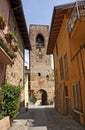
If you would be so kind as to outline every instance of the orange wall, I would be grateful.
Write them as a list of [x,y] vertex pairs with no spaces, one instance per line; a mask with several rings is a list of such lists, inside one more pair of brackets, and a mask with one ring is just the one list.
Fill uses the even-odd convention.
[[[60,71],[59,60],[62,55],[63,63],[63,68],[64,66],[64,56],[67,52],[68,60],[69,76],[69,80],[66,81],[65,78],[65,71],[64,74],[64,78],[65,86],[69,87],[68,88],[68,94],[71,101],[72,107],[73,109],[74,107],[74,102],[73,95],[72,84],[76,82],[80,81],[81,91],[82,96],[83,112],[85,112],[85,100],[84,102],[85,96],[85,82],[83,74],[82,65],[80,53],[72,60],[72,58],[79,49],[80,47],[80,45],[84,44],[85,39],[80,39],[78,38],[74,39],[69,37],[68,32],[67,24],[68,20],[67,19],[65,15],[59,34],[57,39],[56,37],[56,44],[59,44],[58,45],[58,57],[56,54],[56,45],[55,46],[53,51],[55,64],[55,79],[56,77],[56,68],[58,72],[58,83],[55,84],[57,84],[55,88],[56,91],[60,86]],[[84,62],[83,64],[85,69],[85,51],[83,48],[82,52],[83,58],[83,62]],[[55,106],[57,107],[56,100],[55,102]],[[54,96],[57,98],[56,95]],[[78,32],[81,33],[83,32]],[[56,92],[54,93],[56,94]]]

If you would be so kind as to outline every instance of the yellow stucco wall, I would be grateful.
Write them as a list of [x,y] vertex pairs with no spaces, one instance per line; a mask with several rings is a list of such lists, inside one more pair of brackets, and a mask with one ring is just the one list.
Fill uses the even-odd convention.
[[[64,16],[64,17],[61,28],[59,34],[57,39],[56,37],[56,41],[55,46],[53,51],[54,59],[55,77],[56,81],[55,90],[55,109],[59,111],[60,113],[64,114],[68,113],[67,109],[66,108],[65,89],[65,86],[67,86],[68,90],[68,98],[69,96],[71,110],[74,110],[74,102],[73,89],[72,85],[77,82],[80,82],[81,93],[82,103],[82,112],[84,115],[85,111],[85,101],[84,103],[85,95],[85,91],[84,86],[85,88],[85,82],[83,69],[84,68],[85,71],[85,49],[82,49],[80,55],[80,51],[74,59],[73,57],[80,48],[80,45],[84,44],[85,38],[83,37],[81,38],[76,36],[80,36],[77,33],[74,39],[74,34],[72,34],[72,37],[69,37],[68,29],[67,26],[68,20],[66,16]],[[64,58],[65,54],[67,54],[68,60],[69,79],[67,81],[65,78],[65,73]],[[63,66],[64,70],[64,79],[65,80],[61,81],[60,76],[60,69],[59,60],[62,55]],[[56,43],[58,46],[58,55],[57,57],[56,50]],[[81,28],[81,33],[77,28],[77,32],[78,30],[80,34],[84,33]],[[82,118],[80,114],[80,121],[82,124]],[[81,25],[79,24],[76,28]],[[57,71],[57,77],[56,74],[56,69]],[[81,53],[82,55],[82,60],[81,57]],[[83,68],[82,68],[82,64],[83,64]],[[62,97],[64,98],[59,98]],[[83,60],[83,63],[82,62]]]

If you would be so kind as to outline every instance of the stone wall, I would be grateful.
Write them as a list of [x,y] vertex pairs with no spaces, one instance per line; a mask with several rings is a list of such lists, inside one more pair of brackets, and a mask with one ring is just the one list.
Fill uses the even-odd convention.
[[[40,91],[41,89],[46,91],[48,100],[49,103],[52,99],[53,102],[54,94],[54,75],[53,71],[51,67],[51,57],[48,55],[46,55],[47,44],[48,42],[49,31],[49,27],[45,25],[46,26],[42,25],[41,26],[39,25],[31,25],[30,28],[30,42],[32,47],[32,51],[30,51],[30,67],[31,75],[30,73],[31,78],[30,76],[31,80],[30,78],[31,84],[30,83],[31,87],[31,91],[32,89],[33,91],[36,96],[37,98],[38,96],[39,89]],[[41,34],[44,38],[44,42],[45,46],[41,48],[42,58],[43,59],[39,59],[39,48],[36,48],[36,38],[38,34]],[[49,76],[49,80],[47,80],[47,75]]]
[[[13,58],[13,64],[11,65],[7,64],[5,69],[4,66],[5,66],[3,63],[3,67],[1,63],[0,64],[0,82],[1,84],[4,80],[5,78],[6,82],[16,85],[18,85],[22,86],[22,88],[24,88],[24,48],[23,42],[20,31],[17,24],[15,17],[12,11],[10,11],[11,9],[10,3],[11,2],[7,1],[0,0],[0,12],[2,12],[6,18],[6,22],[7,21],[5,29],[3,30],[4,31],[0,30],[0,36],[4,38],[5,42],[8,42],[5,39],[5,35],[8,31],[12,31],[15,35],[17,40],[18,46],[18,50],[19,51],[15,52],[17,56],[14,60]],[[23,89],[22,89],[21,98],[21,102],[24,102],[24,89]],[[10,46],[10,43],[7,43],[8,46]],[[5,75],[4,68],[6,72],[6,73]],[[1,76],[2,74],[2,78]]]
[[[15,27],[16,27],[16,36],[18,43],[18,51],[16,53],[17,57],[14,59],[13,60],[13,64],[11,65],[7,65],[6,70],[6,81],[9,83],[11,83],[15,85],[21,85],[19,86],[24,87],[24,48],[22,38],[19,31],[17,24],[13,16],[11,16],[12,18],[11,17],[12,23],[12,28]],[[24,102],[24,89],[22,89],[21,98],[21,102]]]

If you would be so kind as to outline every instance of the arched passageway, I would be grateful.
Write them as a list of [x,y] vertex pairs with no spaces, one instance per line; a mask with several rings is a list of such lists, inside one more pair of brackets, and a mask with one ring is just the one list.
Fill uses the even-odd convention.
[[41,94],[41,105],[47,105],[47,92],[45,90],[41,89],[39,91]]

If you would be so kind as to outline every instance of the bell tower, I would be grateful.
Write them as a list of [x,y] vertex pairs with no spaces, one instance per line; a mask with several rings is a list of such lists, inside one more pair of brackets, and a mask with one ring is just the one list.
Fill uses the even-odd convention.
[[47,46],[48,42],[49,32],[49,26],[47,25],[30,25],[30,26],[29,34],[30,42],[32,49],[30,52],[30,90],[31,88],[30,92],[31,97],[30,99],[31,101],[40,105],[41,104],[43,105],[53,103],[54,95],[54,75],[53,71],[51,67],[51,57],[48,55],[46,55]]

